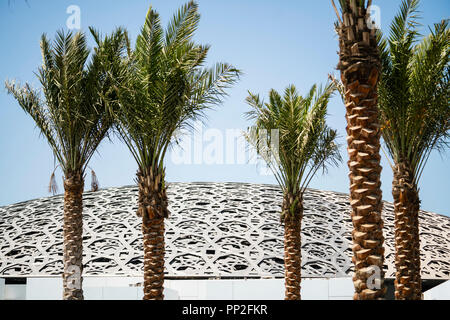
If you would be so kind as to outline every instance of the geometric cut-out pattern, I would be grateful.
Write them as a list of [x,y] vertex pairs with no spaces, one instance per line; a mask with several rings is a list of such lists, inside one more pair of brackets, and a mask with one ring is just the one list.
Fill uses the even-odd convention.
[[[170,183],[168,189],[170,216],[166,221],[166,277],[205,278],[251,277],[283,277],[283,229],[279,217],[282,194],[278,186],[270,185],[235,183]],[[114,275],[141,276],[143,255],[141,227],[141,220],[136,216],[137,186],[119,187],[84,193],[84,275]],[[0,208],[0,277],[42,276],[61,275],[63,269],[62,254],[62,195],[18,203]],[[302,277],[348,277],[352,275],[351,250],[351,222],[348,195],[340,193],[308,189],[304,197],[304,216],[302,224]],[[421,210],[420,215],[422,258],[422,278],[427,279],[450,279],[450,218]],[[393,236],[393,205],[384,201],[383,215],[385,223],[386,277],[391,279],[395,275]]]

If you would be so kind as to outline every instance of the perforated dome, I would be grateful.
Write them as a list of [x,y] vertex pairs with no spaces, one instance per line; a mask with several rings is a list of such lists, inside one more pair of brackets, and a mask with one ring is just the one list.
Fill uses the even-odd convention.
[[[170,183],[168,190],[170,217],[166,221],[166,277],[177,278],[236,278],[283,277],[283,229],[279,217],[282,194],[278,186],[240,183]],[[141,221],[136,215],[137,186],[119,187],[84,193],[84,275],[108,275],[143,276],[143,257]],[[0,277],[54,276],[62,274],[63,267],[62,254],[62,214],[63,196],[55,196],[18,203],[0,208]],[[351,232],[352,228],[348,195],[340,193],[308,189],[304,198],[304,218],[302,224],[302,277],[350,277],[352,272],[351,253]],[[433,213],[420,211],[422,259],[422,278],[427,279],[450,279],[450,218]],[[393,236],[393,205],[384,201],[386,278],[393,278],[395,274]]]

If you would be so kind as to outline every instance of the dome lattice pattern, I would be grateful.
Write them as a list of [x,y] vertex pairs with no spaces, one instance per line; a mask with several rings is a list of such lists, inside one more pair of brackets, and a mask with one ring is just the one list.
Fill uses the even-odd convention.
[[[171,183],[168,192],[171,215],[166,221],[166,273],[168,277],[283,277],[283,228],[278,217],[283,194],[278,187],[270,185],[227,183]],[[106,189],[84,193],[84,275],[114,275],[141,276],[143,255],[140,219],[136,215],[137,187],[127,187]],[[39,276],[60,275],[63,269],[62,258],[62,195],[28,201],[0,208],[0,276]],[[304,217],[302,227],[302,277],[348,277],[352,274],[351,253],[351,231],[350,208],[347,195],[333,192],[319,191],[309,189],[304,198]],[[420,211],[423,279],[450,279],[450,218],[432,213]],[[386,278],[394,277],[393,219],[392,204],[384,202],[386,249]]]

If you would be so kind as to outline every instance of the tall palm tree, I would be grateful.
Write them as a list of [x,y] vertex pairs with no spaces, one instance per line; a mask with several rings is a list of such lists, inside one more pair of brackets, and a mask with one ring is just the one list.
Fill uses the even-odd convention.
[[394,175],[392,192],[394,200],[395,226],[395,262],[396,268],[395,295],[396,299],[421,299],[419,223],[418,217],[420,204],[418,183],[432,150],[443,150],[449,144],[450,114],[450,76],[449,72],[450,34],[447,20],[435,25],[430,35],[419,41],[417,8],[418,10],[419,0],[403,0],[399,14],[394,18],[388,38],[380,38],[382,65],[382,75],[379,88],[382,133],[388,153],[393,162],[392,167]]
[[[85,170],[93,154],[113,124],[113,118],[109,116],[106,106],[110,95],[114,93],[111,77],[113,69],[111,67],[121,54],[123,31],[118,29],[113,35],[102,40],[98,39],[98,45],[89,62],[88,57],[90,53],[85,35],[79,32],[75,33],[59,31],[52,45],[44,34],[40,44],[44,63],[38,70],[37,75],[41,85],[41,90],[32,89],[30,85],[21,86],[9,81],[5,82],[8,92],[14,96],[23,110],[31,116],[42,134],[46,139],[64,175],[64,217],[63,222],[64,250],[63,299],[83,299],[82,282],[82,212],[83,208],[82,195],[84,187]],[[42,91],[44,98],[39,97]]]
[[269,103],[264,103],[259,96],[250,92],[246,100],[253,109],[246,115],[256,122],[245,135],[249,144],[255,147],[257,152],[267,164],[272,171],[284,193],[281,216],[281,220],[284,224],[285,300],[300,300],[301,266],[301,221],[303,214],[303,196],[309,183],[319,169],[325,170],[328,164],[337,164],[341,159],[338,147],[335,142],[336,132],[328,127],[325,120],[328,102],[334,90],[334,85],[330,84],[323,89],[318,89],[315,84],[306,97],[300,96],[295,87],[291,85],[285,89],[283,97],[274,90],[269,91]]
[[382,197],[380,177],[381,172],[380,159],[380,129],[378,117],[377,96],[377,87],[380,70],[380,61],[377,43],[377,31],[367,22],[370,14],[367,10],[372,1],[358,0],[340,0],[340,13],[332,0],[338,19],[335,26],[339,37],[339,61],[338,68],[341,72],[346,110],[348,152],[349,156],[350,200],[352,211],[351,215],[353,224],[353,262],[355,267],[353,280],[355,288],[354,299],[374,299],[383,298],[385,293],[383,264],[384,260],[382,206]]
[[144,299],[163,299],[164,265],[164,219],[168,217],[168,201],[166,193],[164,158],[168,149],[175,140],[177,131],[190,125],[192,120],[200,118],[205,110],[211,106],[220,104],[225,94],[225,89],[234,83],[240,72],[229,64],[218,64],[212,69],[202,68],[210,47],[196,44],[192,40],[200,18],[197,4],[191,1],[179,9],[170,22],[166,31],[162,30],[158,14],[150,6],[141,34],[138,36],[134,52],[130,48],[128,58],[124,65],[125,80],[118,88],[120,107],[117,113],[117,130],[138,164],[137,179],[139,190],[137,215],[142,218],[142,227],[144,247]]

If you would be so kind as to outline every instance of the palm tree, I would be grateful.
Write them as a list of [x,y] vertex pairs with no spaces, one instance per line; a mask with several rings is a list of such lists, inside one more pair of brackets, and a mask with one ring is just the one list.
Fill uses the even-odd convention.
[[191,1],[179,9],[164,32],[161,27],[158,14],[150,6],[141,34],[138,36],[134,52],[130,48],[128,58],[124,64],[125,81],[117,89],[120,105],[117,115],[117,131],[138,164],[137,179],[139,190],[137,215],[142,218],[142,226],[144,249],[144,299],[163,299],[164,265],[164,219],[169,216],[165,176],[164,158],[168,149],[177,138],[176,134],[178,130],[191,125],[191,120],[200,118],[208,107],[220,104],[226,89],[236,81],[240,71],[227,64],[218,64],[212,69],[202,68],[210,47],[195,44],[192,39],[200,18],[197,4]]
[[328,164],[337,164],[341,159],[338,147],[335,142],[336,132],[327,126],[325,120],[329,100],[335,89],[333,83],[322,89],[318,90],[316,84],[312,87],[309,93],[305,98],[300,96],[293,84],[286,88],[283,97],[274,90],[269,91],[269,103],[264,103],[259,96],[249,92],[246,102],[253,108],[247,115],[249,119],[256,120],[254,126],[249,129],[245,136],[249,144],[253,146],[272,171],[284,194],[282,206],[281,219],[284,224],[285,300],[300,300],[301,264],[301,221],[303,214],[303,196],[311,180],[319,169],[325,170]]
[[370,14],[367,9],[372,1],[358,0],[339,0],[341,13],[331,1],[339,19],[335,26],[339,37],[339,60],[338,69],[340,70],[346,109],[348,152],[349,156],[350,200],[352,211],[351,215],[353,224],[353,262],[355,267],[353,280],[355,288],[354,299],[374,299],[383,298],[385,293],[383,264],[384,260],[382,206],[382,197],[380,177],[381,172],[380,159],[380,129],[378,117],[377,96],[377,87],[380,70],[380,61],[377,43],[377,30],[367,23]]
[[399,14],[393,19],[388,40],[380,37],[380,44],[382,63],[382,75],[379,88],[382,133],[388,153],[393,162],[393,190],[395,221],[395,262],[396,268],[395,295],[396,299],[421,299],[422,290],[421,285],[420,261],[419,221],[418,217],[420,204],[418,183],[431,152],[436,149],[441,151],[449,145],[450,109],[449,105],[450,89],[449,59],[450,51],[450,33],[447,20],[435,25],[430,35],[418,42],[417,19],[418,0],[403,0]]
[[110,95],[114,93],[110,76],[114,70],[111,66],[121,53],[123,32],[119,28],[113,35],[102,40],[98,39],[98,46],[88,63],[89,51],[85,35],[79,32],[74,34],[61,31],[57,33],[55,43],[51,44],[44,34],[41,38],[41,47],[43,62],[37,73],[44,99],[40,97],[40,91],[33,89],[27,84],[23,87],[12,82],[6,81],[7,91],[14,96],[23,110],[31,116],[50,146],[56,159],[64,174],[64,217],[63,221],[64,249],[63,299],[83,299],[82,282],[82,212],[83,208],[82,195],[84,187],[85,170],[93,154],[113,124],[113,118],[109,116],[106,107]]

